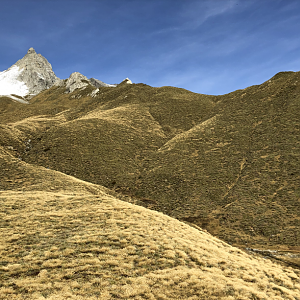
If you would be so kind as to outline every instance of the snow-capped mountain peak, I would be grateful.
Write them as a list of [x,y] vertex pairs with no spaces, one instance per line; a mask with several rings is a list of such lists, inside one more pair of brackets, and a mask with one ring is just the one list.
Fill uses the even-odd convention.
[[43,90],[51,87],[55,83],[60,80],[55,74],[52,69],[52,67],[45,57],[35,52],[34,48],[30,48],[25,56],[14,64],[17,66],[19,66],[22,71],[19,77],[20,80],[24,82],[27,86],[29,90],[29,94],[33,94],[33,95],[37,94]]
[[0,73],[0,95],[9,96],[13,94],[23,97],[29,95],[33,95],[37,94],[43,90],[51,87],[55,83],[61,80],[53,73],[51,64],[42,55],[35,52],[34,48],[30,48],[27,53],[23,58],[19,60],[13,65],[8,69]]
[[[72,73],[68,79],[64,81],[58,78],[53,71],[50,63],[41,54],[37,54],[34,48],[30,48],[24,57],[18,61],[8,69],[0,73],[0,96],[6,96],[23,103],[29,103],[23,99],[23,97],[32,96],[36,95],[42,91],[48,89],[54,85],[66,87],[66,93],[72,93],[75,89],[84,88],[90,84],[91,85],[97,88],[102,87],[116,87],[116,84],[107,84],[97,79],[93,78],[88,79],[87,77],[77,72]],[[127,77],[122,83],[132,83]]]

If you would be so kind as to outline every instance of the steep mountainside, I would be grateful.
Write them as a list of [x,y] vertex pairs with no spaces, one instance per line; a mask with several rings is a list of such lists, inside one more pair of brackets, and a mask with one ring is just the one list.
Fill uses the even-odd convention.
[[[96,90],[90,85],[65,95],[65,86],[51,88],[34,97],[27,106],[2,99],[1,127],[2,137],[1,142],[4,147],[15,147],[15,156],[32,164],[36,164],[65,173],[90,182],[103,185],[133,200],[137,203],[199,226],[227,241],[240,246],[297,250],[299,246],[299,169],[297,163],[299,159],[299,73],[280,73],[265,83],[219,97],[197,94],[173,87],[153,88],[143,84],[120,84],[116,88],[100,87]],[[6,183],[2,183],[2,188],[10,188]],[[16,135],[17,139],[11,140],[10,135]]]

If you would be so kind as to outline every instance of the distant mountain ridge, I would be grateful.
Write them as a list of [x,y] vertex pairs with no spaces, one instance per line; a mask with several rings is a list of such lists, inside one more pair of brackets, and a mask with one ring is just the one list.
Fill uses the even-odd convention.
[[[23,103],[27,103],[25,98],[30,98],[44,90],[48,89],[55,85],[64,85],[65,81],[57,77],[52,69],[52,67],[48,60],[40,54],[37,54],[34,48],[30,48],[25,56],[8,69],[0,73],[0,96],[8,96],[13,99]],[[76,89],[85,87],[88,83],[96,87],[115,87],[116,85],[107,84],[95,78],[88,79],[83,75],[78,72],[73,72],[66,82],[66,93],[72,92]]]

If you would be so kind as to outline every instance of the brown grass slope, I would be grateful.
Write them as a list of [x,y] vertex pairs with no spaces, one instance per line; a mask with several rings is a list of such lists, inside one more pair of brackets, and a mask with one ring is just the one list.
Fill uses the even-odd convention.
[[[29,151],[25,151],[23,157],[27,162],[35,163],[61,171],[92,182],[102,184],[108,187],[116,186],[120,189],[127,191],[134,183],[142,168],[142,163],[146,160],[150,153],[154,152],[170,138],[178,133],[190,128],[205,116],[214,104],[211,96],[204,96],[178,89],[170,88],[154,89],[144,85],[136,85],[132,86],[121,86],[115,89],[107,88],[100,89],[101,93],[96,98],[84,97],[82,91],[78,91],[69,96],[69,100],[65,99],[66,95],[62,95],[62,103],[66,103],[65,108],[73,106],[59,113],[60,117],[64,116],[65,120],[55,126],[49,126],[39,130],[39,134],[30,134],[31,145]],[[48,112],[59,103],[49,90],[33,99],[29,106],[33,107],[33,111]],[[173,91],[173,99],[169,97],[169,89]],[[29,107],[28,116],[32,112]],[[58,89],[54,89],[53,93],[56,93]],[[78,99],[83,101],[78,104]],[[182,111],[178,110],[180,106]]]
[[[63,172],[93,183],[100,184],[141,201],[148,207],[203,227],[225,240],[238,245],[265,248],[299,249],[300,235],[299,174],[299,73],[288,72],[278,74],[264,84],[217,97],[192,93],[181,89],[169,87],[153,88],[142,84],[132,85],[121,85],[116,88],[100,88],[96,97],[91,97],[92,86],[66,95],[63,88],[53,88],[43,92],[31,100],[31,105],[24,105],[3,99],[6,103],[1,113],[0,124],[1,144],[4,148],[27,162]],[[10,177],[4,172],[2,176]]]
[[118,200],[106,193],[106,189],[77,179],[59,172],[36,166],[17,160],[1,147],[0,161],[16,175],[23,170],[21,178],[24,182],[17,184],[16,177],[12,183],[16,185],[0,192],[0,258],[0,299],[47,299],[51,300],[62,299],[242,299],[300,299],[300,274],[299,270],[281,266],[266,259],[255,257],[225,243],[205,232],[191,227],[175,219],[154,211]]
[[300,192],[299,188],[300,176],[299,162],[300,156],[300,121],[299,73],[278,74],[270,81],[260,86],[256,86],[219,97],[213,117],[169,141],[150,157],[152,164],[141,174],[137,192],[142,196],[156,199],[159,203],[159,209],[175,217],[188,220],[201,226],[206,226],[211,232],[228,241],[239,244],[284,245],[299,247],[300,239]]

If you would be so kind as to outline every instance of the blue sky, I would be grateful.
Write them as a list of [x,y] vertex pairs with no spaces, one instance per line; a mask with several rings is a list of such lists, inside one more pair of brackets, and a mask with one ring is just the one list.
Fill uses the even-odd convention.
[[68,78],[71,73],[77,71],[88,77],[93,77],[108,83],[118,83],[128,76],[134,83],[142,82],[152,86],[177,86],[199,93],[218,95],[264,82],[280,71],[300,71],[300,1],[296,0],[125,0],[1,0],[0,19],[0,71],[5,70],[25,55],[28,49],[32,47],[47,58],[57,76],[63,79]]

